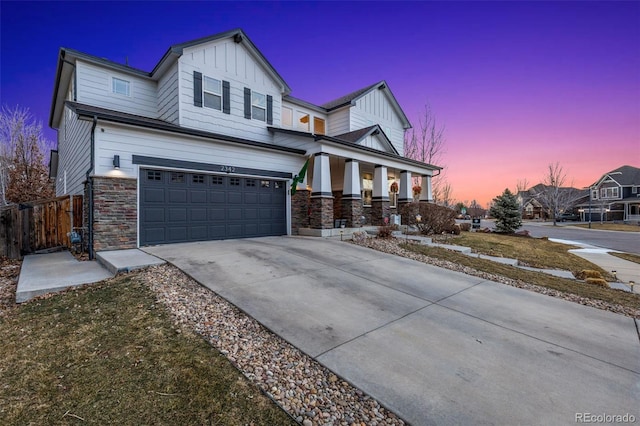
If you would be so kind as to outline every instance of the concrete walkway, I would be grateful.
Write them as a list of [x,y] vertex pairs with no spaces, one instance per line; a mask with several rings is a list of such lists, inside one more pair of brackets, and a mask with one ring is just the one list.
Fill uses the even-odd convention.
[[74,287],[97,282],[113,277],[116,273],[135,269],[165,262],[137,249],[96,253],[98,261],[78,261],[69,251],[24,256],[16,292],[16,302],[21,303],[40,295],[58,292]]
[[147,252],[166,259],[261,322],[265,326],[375,398],[414,425],[449,424],[574,424],[577,413],[631,414],[640,420],[640,342],[634,319],[428,265],[334,240],[298,237],[273,237],[267,238],[194,243],[146,248]]

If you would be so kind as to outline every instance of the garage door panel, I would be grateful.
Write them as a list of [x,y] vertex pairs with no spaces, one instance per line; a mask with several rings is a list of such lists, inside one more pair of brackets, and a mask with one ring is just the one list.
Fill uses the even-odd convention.
[[187,209],[186,207],[182,207],[180,208],[169,208],[168,211],[168,221],[171,222],[186,222],[187,220]]
[[148,207],[143,212],[143,220],[148,223],[161,223],[165,221],[165,209],[161,207]]
[[258,195],[257,193],[249,192],[244,194],[243,200],[245,204],[257,204],[258,202]]
[[209,192],[209,202],[212,203],[224,204],[227,200],[227,195],[225,191],[217,190],[212,190],[210,191]]
[[266,179],[244,178],[225,175],[210,175],[199,173],[141,169],[140,176],[141,193],[140,212],[140,241],[142,245],[192,241],[198,241],[286,234],[286,188],[284,182]]
[[208,211],[208,216],[210,221],[224,221],[226,218],[226,210],[223,208],[217,207],[215,208],[210,208]]
[[207,202],[207,191],[203,189],[190,189],[189,194],[190,202],[193,203],[202,204],[206,204]]
[[224,239],[226,236],[226,225],[213,225],[208,227],[208,233],[209,239]]
[[205,207],[191,207],[189,210],[190,221],[193,222],[206,222],[208,217],[208,209]]
[[208,228],[205,224],[204,226],[191,226],[189,229],[189,240],[195,240],[200,241],[207,240],[208,238]]
[[185,226],[177,227],[179,226],[172,226],[167,229],[167,238],[168,242],[178,242],[187,241],[187,227]]
[[156,202],[160,203],[164,203],[165,199],[165,192],[164,188],[157,188],[145,188],[143,192],[143,201],[150,203]]
[[[228,192],[226,195],[227,195],[226,199],[227,203],[232,204],[242,204],[243,199],[242,198],[242,194],[238,192]],[[229,190],[233,191],[233,189]]]
[[168,192],[168,202],[171,203],[185,203],[187,200],[187,189],[185,188],[178,188],[176,189],[169,189]]

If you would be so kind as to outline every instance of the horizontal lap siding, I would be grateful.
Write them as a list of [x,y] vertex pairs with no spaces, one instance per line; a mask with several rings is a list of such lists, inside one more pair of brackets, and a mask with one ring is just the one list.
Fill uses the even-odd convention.
[[178,74],[178,66],[177,61],[158,82],[158,92],[157,96],[158,100],[158,108],[159,118],[175,124],[179,124],[179,107]]
[[231,166],[296,173],[300,167],[301,159],[299,155],[268,151],[253,147],[247,147],[234,144],[204,140],[192,137],[177,135],[168,135],[160,132],[144,130],[140,131],[130,128],[113,124],[101,123],[99,127],[106,130],[96,132],[96,174],[103,175],[113,171],[112,161],[115,154],[120,155],[120,173],[130,177],[137,177],[132,161],[132,155],[136,155]]
[[328,129],[327,134],[330,136],[335,136],[349,132],[356,129],[350,129],[350,108],[346,108],[341,110],[330,113],[328,120]]
[[[156,85],[154,81],[111,70],[104,69],[78,60],[76,64],[77,80],[77,101],[80,103],[152,118],[157,118],[158,114],[156,89]],[[112,76],[130,82],[130,96],[116,94],[112,92]]]
[[[244,88],[246,87],[263,94],[273,96],[273,126],[280,126],[282,103],[280,89],[265,71],[250,55],[241,44],[235,43],[231,40],[222,40],[187,49],[179,60],[180,90],[180,125],[191,128],[263,142],[272,142],[272,135],[268,132],[266,121],[244,118]],[[199,72],[206,76],[230,83],[230,114],[226,114],[219,110],[194,106],[193,91],[193,71]]]
[[[91,122],[83,121],[78,120],[76,114],[67,107],[65,107],[61,124],[58,130],[58,145],[59,159],[56,186],[56,196],[68,194],[83,194],[84,188],[83,183],[85,179],[85,175],[90,166],[90,152]],[[66,172],[66,193],[64,189],[65,170]]]

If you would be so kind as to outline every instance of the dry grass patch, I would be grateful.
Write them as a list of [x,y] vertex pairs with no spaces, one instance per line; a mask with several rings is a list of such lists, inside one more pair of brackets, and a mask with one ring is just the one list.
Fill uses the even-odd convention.
[[612,276],[601,268],[584,259],[567,251],[579,247],[553,242],[545,238],[535,238],[513,235],[508,235],[492,233],[464,233],[458,236],[451,237],[450,243],[470,247],[474,252],[492,256],[518,259],[521,264],[537,268],[569,270],[575,274],[584,269],[595,270],[601,273],[603,277],[613,280]]
[[629,253],[609,252],[607,253],[609,254],[625,260],[640,264],[640,255],[636,254]]
[[0,415],[3,424],[65,424],[69,423],[134,425],[147,424],[220,424],[230,425],[261,424],[295,424],[286,414],[243,376],[226,358],[195,334],[174,328],[169,316],[137,274],[132,273],[80,290],[29,302],[13,309],[0,323]]
[[586,298],[599,300],[633,309],[640,309],[640,296],[619,290],[592,285],[573,280],[556,277],[540,272],[529,271],[519,268],[487,260],[469,256],[456,252],[437,247],[402,243],[401,247],[411,251],[435,258],[448,261],[480,271],[505,277],[527,283]]
[[[640,232],[640,226],[637,224],[599,223],[592,222],[591,229],[614,231],[636,232]],[[585,224],[577,224],[573,226],[584,228],[589,228],[589,223]]]

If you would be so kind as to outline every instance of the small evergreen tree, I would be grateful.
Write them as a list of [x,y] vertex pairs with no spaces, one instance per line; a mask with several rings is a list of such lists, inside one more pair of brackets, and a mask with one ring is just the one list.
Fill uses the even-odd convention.
[[515,195],[507,188],[502,194],[493,199],[493,205],[490,210],[490,214],[496,219],[496,228],[498,232],[505,233],[512,233],[521,226],[522,222],[519,206]]

